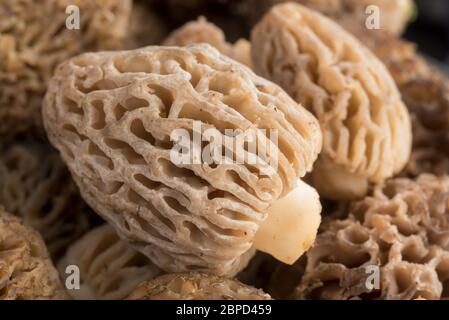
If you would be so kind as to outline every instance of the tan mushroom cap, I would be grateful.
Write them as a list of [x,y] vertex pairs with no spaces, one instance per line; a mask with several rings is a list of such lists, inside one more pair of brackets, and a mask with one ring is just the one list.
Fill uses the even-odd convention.
[[410,117],[393,80],[385,67],[374,55],[347,32],[334,22],[316,12],[294,3],[275,5],[253,30],[251,36],[254,69],[257,73],[279,84],[297,101],[314,113],[319,120],[323,134],[323,150],[313,170],[313,182],[320,194],[333,199],[349,199],[361,197],[366,193],[368,184],[380,182],[398,172],[404,167],[410,155],[412,135]]
[[351,30],[359,40],[371,49],[388,68],[400,91],[407,107],[412,116],[413,130],[413,144],[411,157],[403,173],[409,176],[415,177],[423,173],[432,173],[436,175],[444,175],[449,173],[449,136],[447,132],[449,125],[449,78],[419,54],[415,45],[391,35],[381,30]]
[[192,21],[175,30],[167,37],[163,43],[163,45],[172,46],[185,46],[197,43],[206,43],[211,45],[221,52],[223,54],[237,61],[250,67],[252,66],[251,59],[251,46],[248,40],[244,39],[239,39],[236,43],[232,44],[227,42],[223,31],[218,27],[212,23],[208,22],[205,17],[199,17],[196,21]]
[[90,231],[68,248],[65,256],[58,264],[58,269],[62,279],[66,278],[68,275],[66,271],[67,266],[74,265],[79,267],[80,283],[80,289],[67,290],[68,294],[75,299],[85,300],[96,299],[115,300],[124,298],[139,284],[144,281],[149,280],[162,274],[162,270],[157,267],[146,257],[132,248],[125,242],[121,240],[110,225],[106,224],[95,228]]
[[40,235],[34,230],[23,225],[20,219],[7,213],[0,206],[0,300],[10,300],[59,299],[65,299],[66,295],[59,279],[58,274],[51,261],[44,243]]
[[[373,195],[353,204],[347,212],[348,216],[338,220],[330,220],[322,225],[322,232],[318,236],[314,246],[307,254],[307,264],[306,269],[296,293],[296,298],[333,299],[350,299],[354,298],[369,299],[406,300],[422,298],[431,299],[449,299],[449,226],[447,217],[449,213],[449,177],[436,177],[432,175],[422,175],[415,180],[400,178],[390,180],[374,189]],[[373,276],[377,269],[379,278],[379,288],[371,288],[365,284],[375,284]]]
[[132,300],[271,300],[270,296],[262,291],[253,287],[245,285],[236,280],[206,274],[196,273],[191,273],[187,274],[170,274],[161,276],[153,280],[140,285],[129,295],[127,299]]
[[[252,241],[270,205],[296,187],[297,179],[311,169],[321,147],[321,135],[318,124],[313,115],[296,103],[276,85],[257,76],[246,67],[224,56],[210,46],[203,44],[183,48],[173,47],[147,47],[139,50],[82,54],[59,66],[49,87],[43,109],[44,122],[50,141],[58,149],[69,168],[85,200],[116,229],[120,236],[128,241],[161,268],[170,272],[201,271],[232,275],[244,267],[252,252]],[[247,152],[240,137],[223,135],[226,129],[254,132],[259,151],[271,150],[268,155],[277,155],[276,170],[269,170],[267,153],[258,152],[256,162],[222,161],[216,165],[201,163],[175,163],[171,156],[174,145],[170,138],[175,129],[184,129],[189,134],[195,124],[201,124],[202,129],[216,129],[224,140],[231,138],[233,145],[239,144]],[[267,138],[261,129],[277,132],[277,143]],[[221,159],[232,160],[226,153]]]
[[21,218],[26,225],[31,227],[42,235],[52,258],[59,258],[69,244],[88,230],[91,224],[91,218],[96,216],[87,206],[80,196],[77,188],[64,164],[56,151],[47,144],[31,140],[19,141],[0,147],[0,204],[4,206],[7,211]]
[[[21,1],[13,0],[2,0],[0,7],[0,77],[1,81],[0,90],[0,143],[12,139],[18,134],[26,133],[43,134],[41,114],[41,105],[50,77],[58,64],[68,58],[87,50],[111,50],[120,48],[126,35],[132,2],[128,0],[28,0]],[[81,12],[80,30],[71,30],[66,27],[66,22],[69,16],[66,12],[66,8],[74,8],[68,6],[77,6]]]

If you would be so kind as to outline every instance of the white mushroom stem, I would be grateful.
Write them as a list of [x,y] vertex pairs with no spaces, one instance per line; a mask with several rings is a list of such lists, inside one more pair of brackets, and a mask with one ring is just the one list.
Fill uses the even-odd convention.
[[319,225],[321,221],[321,206],[318,193],[314,188],[299,180],[296,188],[284,197],[273,204],[268,210],[267,219],[263,222],[255,236],[254,243],[255,248],[271,255],[280,261],[287,264],[293,264],[306,251],[312,246],[316,237]]

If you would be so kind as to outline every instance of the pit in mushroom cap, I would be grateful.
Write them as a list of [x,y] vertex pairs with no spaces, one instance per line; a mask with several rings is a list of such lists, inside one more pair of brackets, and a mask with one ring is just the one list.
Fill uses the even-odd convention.
[[[61,153],[86,201],[116,229],[120,235],[164,270],[175,272],[197,270],[230,275],[239,271],[250,257],[253,238],[259,226],[266,217],[267,208],[295,187],[298,178],[310,170],[321,147],[321,135],[317,121],[309,112],[296,103],[276,85],[257,76],[246,67],[222,55],[210,46],[202,44],[183,48],[171,47],[150,47],[129,51],[91,53],[80,55],[59,66],[49,86],[43,109],[44,124],[50,141]],[[252,165],[235,163],[210,166],[205,163],[174,165],[169,158],[173,144],[170,140],[170,133],[179,127],[190,131],[195,120],[221,131],[229,127],[235,129],[274,129],[278,131],[278,144],[274,146],[269,140],[260,140],[276,148],[278,155],[278,170],[270,176],[259,175],[258,164]]]
[[336,23],[316,12],[294,3],[289,3],[274,6],[253,30],[251,38],[253,64],[257,73],[281,85],[292,97],[314,113],[320,122],[323,133],[323,150],[313,170],[313,181],[321,195],[335,199],[351,199],[365,195],[369,182],[380,182],[398,172],[404,167],[409,157],[411,148],[411,128],[410,117],[393,80],[384,65],[367,49],[352,36]]

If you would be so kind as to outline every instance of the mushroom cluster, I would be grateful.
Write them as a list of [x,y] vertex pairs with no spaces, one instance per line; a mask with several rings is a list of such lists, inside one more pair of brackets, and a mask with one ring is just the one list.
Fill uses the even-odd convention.
[[41,233],[53,258],[59,258],[68,245],[78,238],[91,227],[95,216],[82,199],[66,168],[57,153],[45,143],[28,140],[10,144],[0,147],[0,204],[10,213],[20,217],[24,223]]
[[414,0],[69,0],[0,0],[0,299],[181,300],[360,299],[449,299],[449,79],[400,36],[415,13]]
[[[40,113],[41,104],[50,78],[56,65],[72,56],[85,51],[115,49],[120,48],[125,37],[131,6],[131,0],[26,0],[22,1],[6,0],[0,3],[0,131],[0,141],[12,140],[17,134],[41,134],[42,124]],[[77,25],[75,15],[72,21],[66,12],[83,16]],[[68,18],[76,30],[69,29],[66,24]]]

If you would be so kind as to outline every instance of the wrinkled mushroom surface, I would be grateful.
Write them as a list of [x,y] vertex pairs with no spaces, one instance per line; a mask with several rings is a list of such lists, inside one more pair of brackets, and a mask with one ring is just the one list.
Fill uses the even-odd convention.
[[175,30],[164,40],[163,45],[174,46],[184,46],[199,43],[206,43],[211,45],[225,55],[241,63],[251,67],[251,44],[245,39],[241,39],[233,44],[227,42],[223,31],[218,27],[212,23],[208,22],[204,17],[200,17],[196,21],[192,21],[187,23],[178,29]]
[[53,258],[59,258],[68,245],[87,231],[93,222],[95,216],[82,199],[69,173],[58,154],[47,144],[30,140],[20,141],[0,147],[0,205],[4,206],[7,211],[21,218],[25,224],[40,232]]
[[113,228],[106,224],[91,230],[80,239],[70,246],[65,256],[58,265],[58,269],[62,279],[64,279],[71,274],[66,272],[66,268],[73,265],[79,267],[80,283],[80,289],[66,290],[72,298],[84,300],[89,299],[96,299],[115,300],[124,298],[140,283],[160,275],[163,272],[143,255],[132,248],[118,237]]
[[[333,299],[415,299],[419,298],[432,299],[448,299],[449,292],[449,177],[436,177],[432,175],[421,175],[416,181],[404,178],[392,179],[374,189],[373,195],[353,204],[350,208],[346,219],[330,220],[322,226],[323,230],[318,236],[315,245],[307,254],[307,264],[305,273],[296,292],[296,298]],[[379,277],[379,288],[375,287],[374,276],[376,271]]]
[[394,81],[385,67],[374,55],[355,38],[333,21],[316,12],[294,3],[288,3],[274,6],[253,30],[251,38],[254,69],[259,74],[279,84],[297,101],[314,113],[320,122],[323,135],[323,150],[312,172],[314,185],[323,196],[335,199],[352,199],[362,197],[367,191],[369,183],[377,183],[401,171],[409,159],[412,139],[410,117]]
[[[308,111],[297,104],[276,85],[257,76],[249,69],[220,54],[216,49],[204,44],[185,47],[150,47],[129,51],[89,53],[74,58],[59,66],[50,84],[43,109],[44,123],[50,140],[61,153],[86,201],[117,230],[120,235],[164,270],[174,272],[197,270],[230,275],[239,271],[251,255],[252,240],[270,205],[296,187],[297,179],[311,169],[321,147],[321,135],[317,121]],[[222,142],[232,138],[232,145],[239,145],[246,156],[250,153],[241,137],[242,132],[253,132],[258,149],[256,161],[234,161],[233,155],[222,150],[220,161],[210,164],[190,158],[184,162],[173,156],[174,143],[170,138],[175,129],[184,129],[192,149],[201,147],[193,135],[208,129],[215,129]],[[277,132],[277,141],[267,138],[263,130]],[[235,130],[236,136],[224,135],[228,129]],[[193,128],[200,123],[201,130]],[[268,163],[274,159],[274,167]]]
[[129,295],[127,299],[134,300],[271,300],[270,296],[261,290],[243,284],[236,280],[210,275],[198,273],[191,273],[187,274],[170,274],[161,276],[151,281],[143,283],[139,286]]
[[356,37],[371,49],[388,68],[400,91],[404,101],[412,116],[413,130],[413,145],[411,157],[403,173],[408,176],[414,177],[424,173],[432,173],[438,175],[444,175],[449,173],[449,136],[447,132],[449,125],[449,79],[418,54],[417,50],[413,44],[388,34],[380,30],[350,29]]
[[46,299],[65,299],[66,295],[59,279],[58,274],[51,261],[44,243],[40,235],[34,230],[23,225],[20,219],[7,213],[0,206],[0,300],[23,300]]
[[[31,131],[38,134],[42,134],[42,122],[40,113],[43,97],[54,68],[61,62],[68,58],[84,51],[117,49],[121,47],[123,40],[126,36],[131,5],[131,0],[3,0],[0,4],[0,142],[12,139],[17,134]],[[78,30],[72,30],[66,27],[66,22],[75,23],[74,18],[78,11],[81,18]]]

